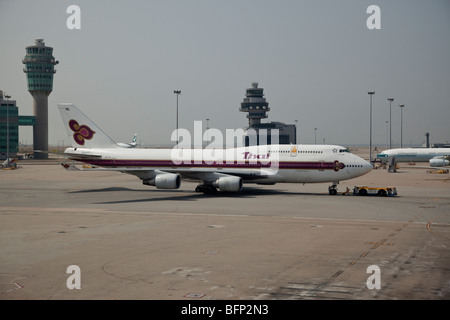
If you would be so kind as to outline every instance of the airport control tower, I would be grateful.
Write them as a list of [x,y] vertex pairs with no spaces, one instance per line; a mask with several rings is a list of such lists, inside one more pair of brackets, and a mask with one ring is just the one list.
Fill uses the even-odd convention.
[[[273,121],[269,122],[261,122],[261,119],[264,119],[268,117],[268,111],[270,111],[269,104],[264,97],[263,88],[258,88],[258,82],[253,82],[251,88],[247,88],[244,100],[241,104],[240,111],[247,113],[247,117],[249,120],[249,127],[247,128],[247,135],[249,133],[248,129],[254,129],[256,132],[256,144],[264,143],[297,144],[296,131],[296,125],[292,124],[286,124],[282,122],[277,122]],[[248,146],[252,143],[250,140],[250,136],[246,136],[245,145]],[[273,130],[279,130],[275,137]],[[260,134],[268,135],[265,138]],[[277,141],[273,140],[277,136]],[[260,130],[264,130],[261,133]]]
[[264,96],[263,92],[263,88],[258,88],[258,82],[252,82],[252,88],[247,88],[245,97],[246,96],[241,104],[240,111],[248,113],[247,117],[249,120],[249,127],[252,127],[257,124],[261,123],[261,119],[268,117],[266,112],[270,111],[269,104],[263,96]]
[[[34,45],[26,47],[26,56],[22,61],[25,66],[23,70],[27,76],[28,90],[33,98],[33,113],[35,117],[35,124],[33,127],[33,138],[34,150],[41,150],[48,151],[48,97],[52,91],[53,87],[53,76],[56,71],[53,67],[59,63],[53,56],[53,48],[45,46],[43,39],[36,39]],[[35,158],[43,159],[48,158],[48,153],[43,153],[35,152]]]

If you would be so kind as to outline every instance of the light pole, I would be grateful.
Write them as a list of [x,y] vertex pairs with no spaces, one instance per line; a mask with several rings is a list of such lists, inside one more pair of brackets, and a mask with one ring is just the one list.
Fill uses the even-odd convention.
[[402,149],[402,140],[403,130],[403,126],[402,122],[403,124],[402,117],[403,119],[402,113],[403,115],[403,109],[405,105],[399,105],[399,106],[401,109],[401,142],[400,146]]
[[174,90],[174,95],[175,93],[177,97],[176,108],[176,122],[177,138],[177,146],[179,142],[178,139],[179,141],[178,130],[178,97],[181,93],[181,90]]
[[315,143],[316,145],[317,143],[316,142],[316,138],[317,128],[314,128],[315,132],[315,141],[314,139]]
[[391,105],[394,100],[394,98],[388,98],[387,100],[389,101],[390,109],[389,124],[390,122],[389,139],[389,149],[392,149],[392,127],[391,123],[392,125],[391,112]]
[[369,145],[370,150],[369,157],[369,161],[372,165],[372,97],[375,93],[375,91],[369,91],[368,93],[370,96],[370,147]]
[[[6,168],[9,168],[9,104],[6,104],[6,111],[7,119],[6,124],[7,124],[6,129],[7,137],[6,135],[7,145],[7,149],[6,164]],[[10,100],[8,99],[12,96],[8,95],[5,95],[5,99]]]
[[389,146],[389,141],[388,143],[389,135],[389,129],[388,125],[389,121],[386,120],[385,122],[386,124],[387,136],[387,140],[386,149],[390,149]]
[[298,120],[294,120],[295,124],[295,144],[299,143],[297,141],[297,132]]
[[208,133],[209,127],[209,120],[211,119],[207,118],[206,121],[207,125],[206,126],[206,138],[208,144],[209,141],[209,131]]

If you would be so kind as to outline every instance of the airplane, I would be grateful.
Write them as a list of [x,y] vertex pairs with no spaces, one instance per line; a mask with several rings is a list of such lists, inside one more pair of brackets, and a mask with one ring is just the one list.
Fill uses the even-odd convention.
[[[395,149],[391,149],[385,150],[377,155],[376,158],[381,160],[382,163],[386,163],[389,157],[395,156],[396,162],[429,162],[431,167],[439,166],[448,165],[448,158],[450,154],[450,148],[399,148]],[[444,157],[445,159],[441,158]]]
[[136,147],[137,143],[136,141],[137,139],[137,134],[136,132],[131,142],[130,143],[126,143],[118,142],[117,145],[123,148],[132,148]]
[[73,146],[65,149],[64,154],[68,159],[85,163],[88,167],[78,168],[75,164],[61,163],[67,170],[100,170],[115,171],[135,175],[146,185],[154,186],[159,189],[179,189],[182,180],[193,181],[201,181],[194,191],[209,194],[217,193],[217,189],[227,192],[240,192],[244,183],[254,183],[264,185],[273,185],[277,183],[315,183],[332,182],[328,189],[330,195],[337,195],[337,184],[341,181],[359,177],[373,170],[372,164],[349,152],[347,148],[337,145],[277,145],[255,146],[221,149],[161,149],[121,148],[73,104],[57,104],[72,145]]

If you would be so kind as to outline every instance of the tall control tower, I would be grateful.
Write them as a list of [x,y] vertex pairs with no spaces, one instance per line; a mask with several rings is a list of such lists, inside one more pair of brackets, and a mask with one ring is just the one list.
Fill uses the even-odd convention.
[[[244,100],[241,104],[240,111],[247,113],[247,117],[249,120],[249,126],[247,130],[245,144],[247,146],[252,145],[256,142],[256,145],[265,144],[296,144],[296,125],[292,124],[287,124],[280,122],[261,122],[261,119],[264,119],[268,117],[268,111],[270,111],[269,104],[264,97],[263,88],[258,88],[258,83],[253,81],[252,87],[247,89]],[[248,135],[250,131],[248,129],[253,129],[256,134],[256,141],[251,137],[252,134]],[[277,140],[274,140],[275,136]]]
[[[56,71],[53,67],[60,62],[53,57],[53,48],[45,46],[43,39],[36,39],[34,45],[26,47],[26,56],[22,61],[25,66],[23,70],[27,76],[28,90],[33,98],[33,113],[35,117],[35,124],[33,127],[33,138],[34,150],[39,150],[48,151],[48,97],[52,91],[53,87],[53,76]],[[48,153],[35,152],[35,158],[42,159],[48,158]]]
[[252,88],[247,88],[245,97],[246,96],[241,104],[240,111],[248,113],[247,117],[249,120],[249,126],[251,127],[255,125],[260,123],[262,118],[267,118],[267,112],[270,111],[269,104],[263,96],[264,96],[263,92],[263,88],[258,88],[258,82],[252,82]]

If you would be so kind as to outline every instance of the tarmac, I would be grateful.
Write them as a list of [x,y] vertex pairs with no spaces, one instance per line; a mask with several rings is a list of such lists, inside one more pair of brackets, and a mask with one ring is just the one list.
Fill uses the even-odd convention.
[[[84,172],[68,171],[54,163],[45,162],[21,161],[17,170],[0,170],[0,300],[117,299],[182,300],[287,300],[306,299],[333,300],[450,299],[450,175],[430,173],[403,163],[396,174],[380,169],[358,178],[341,182],[338,187],[339,193],[355,186],[395,186],[399,192],[397,197],[327,195],[330,183],[310,184],[279,184],[272,186],[246,185],[241,193],[222,193],[207,195],[193,192],[197,184],[183,181],[179,190],[160,190],[142,184],[137,177],[115,172]],[[80,289],[70,289],[69,283],[80,283]],[[78,273],[68,270],[73,265],[80,267]]]

